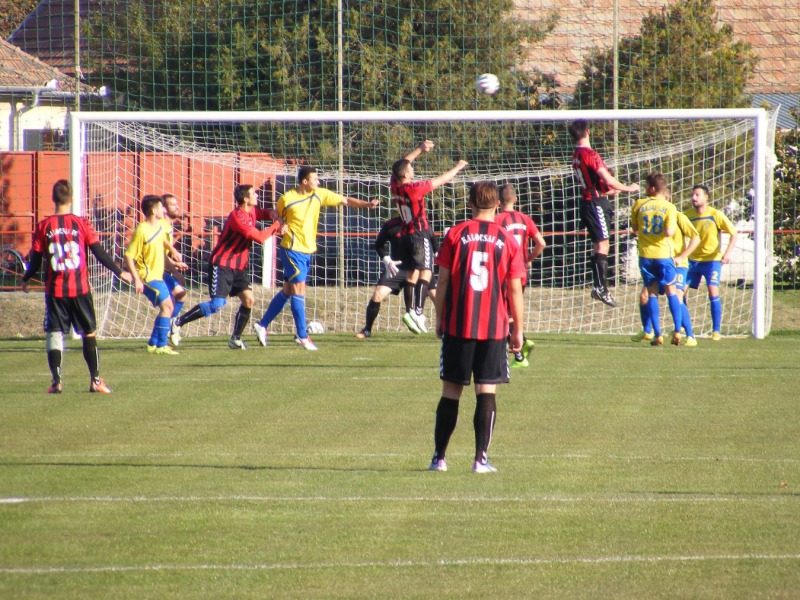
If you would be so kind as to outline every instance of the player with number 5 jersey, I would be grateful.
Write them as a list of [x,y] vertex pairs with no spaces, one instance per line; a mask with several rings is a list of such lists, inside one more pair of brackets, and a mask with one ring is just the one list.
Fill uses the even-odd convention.
[[[496,385],[509,382],[507,347],[516,352],[522,348],[522,326],[524,319],[522,284],[525,272],[521,251],[514,237],[495,222],[495,212],[498,202],[498,189],[493,182],[479,181],[470,189],[469,200],[474,218],[451,228],[445,236],[436,261],[440,268],[436,304],[436,332],[442,339],[440,358],[441,397],[437,407],[434,431],[434,454],[428,469],[432,471],[446,471],[446,450],[457,423],[460,400],[464,387],[475,381],[476,405],[473,421],[475,432],[475,446],[474,473],[490,473],[495,471],[487,456],[496,416]],[[514,321],[509,336],[509,309]]]

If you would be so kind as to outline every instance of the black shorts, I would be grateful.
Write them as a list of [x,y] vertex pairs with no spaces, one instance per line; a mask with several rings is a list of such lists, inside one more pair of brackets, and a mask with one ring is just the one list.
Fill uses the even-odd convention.
[[209,264],[208,281],[209,291],[211,297],[233,297],[244,291],[252,289],[248,271],[246,270],[234,270],[227,267]]
[[96,332],[96,319],[92,294],[88,293],[74,298],[56,298],[45,294],[45,309],[44,332],[57,332],[68,333],[71,325],[78,335],[90,334]]
[[588,231],[590,239],[594,243],[601,242],[610,238],[611,225],[613,217],[613,210],[607,196],[600,196],[597,198],[589,201],[581,200],[579,211],[580,220],[583,225]]
[[507,353],[507,340],[477,340],[453,337],[446,334],[442,340],[440,355],[440,379],[446,381],[466,386],[470,385],[470,379],[472,375],[476,384],[497,384],[508,383],[510,374]]
[[425,230],[406,235],[401,239],[402,263],[409,270],[433,270],[435,251],[435,245],[432,231],[428,230]]
[[407,271],[400,269],[396,275],[392,276],[387,269],[383,268],[383,273],[376,286],[381,286],[388,287],[391,291],[391,295],[399,295],[402,290],[403,290],[407,276]]

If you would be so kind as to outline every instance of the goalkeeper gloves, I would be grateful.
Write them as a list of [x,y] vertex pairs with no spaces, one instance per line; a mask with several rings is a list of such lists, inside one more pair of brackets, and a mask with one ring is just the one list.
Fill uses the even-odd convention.
[[399,269],[397,266],[398,263],[396,261],[392,261],[391,256],[387,255],[383,257],[383,261],[385,264],[387,270],[392,277],[396,276],[399,271]]

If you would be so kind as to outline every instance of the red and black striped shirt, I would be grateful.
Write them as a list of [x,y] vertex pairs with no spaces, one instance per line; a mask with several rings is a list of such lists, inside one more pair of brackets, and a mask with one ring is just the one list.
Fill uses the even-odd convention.
[[527,215],[518,211],[512,210],[496,213],[495,222],[507,231],[514,236],[522,252],[523,257],[523,261],[527,263],[529,258],[529,240],[539,234],[538,228],[532,219]]
[[57,298],[75,298],[91,292],[87,260],[90,246],[99,242],[99,236],[87,219],[71,214],[57,214],[44,219],[38,223],[33,236],[32,251],[41,254],[45,263],[45,294]]
[[608,193],[611,189],[600,176],[597,171],[602,168],[607,168],[599,154],[593,149],[588,147],[579,146],[574,149],[572,166],[582,186],[582,199],[586,201],[590,201]]
[[271,219],[274,211],[254,207],[248,213],[241,207],[237,207],[229,215],[224,224],[223,229],[211,254],[210,260],[211,264],[237,270],[245,270],[248,265],[250,247],[253,241],[264,242],[273,232],[259,230],[255,225],[257,221]]
[[447,232],[435,263],[450,272],[450,280],[443,312],[444,331],[450,336],[480,340],[501,340],[507,337],[509,329],[509,321],[507,305],[508,281],[512,279],[525,279],[525,269],[520,249],[512,235],[494,222],[472,219],[453,227]]
[[403,222],[402,234],[406,235],[430,229],[426,214],[425,195],[431,192],[433,188],[431,180],[422,180],[397,185],[393,180],[390,185],[392,194],[399,211],[400,216]]

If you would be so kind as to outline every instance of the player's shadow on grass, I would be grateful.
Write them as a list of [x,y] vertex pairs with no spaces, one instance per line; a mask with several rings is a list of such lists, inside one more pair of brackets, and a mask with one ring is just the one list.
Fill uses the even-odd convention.
[[240,471],[322,471],[345,472],[383,472],[414,471],[419,469],[374,468],[370,467],[314,466],[304,465],[300,466],[282,465],[214,465],[192,464],[162,464],[119,462],[115,463],[95,462],[0,462],[0,467],[44,467],[51,468],[56,467],[79,468],[106,468],[193,469],[227,470]]

